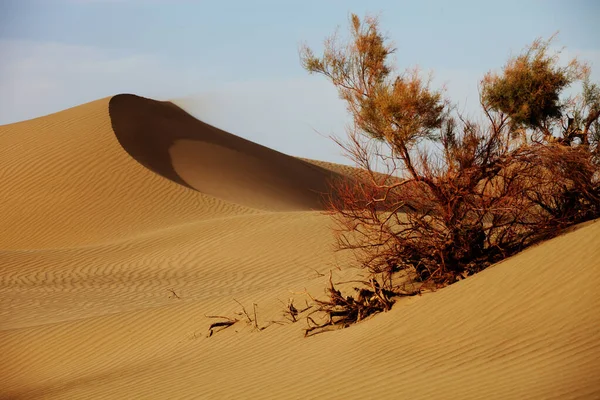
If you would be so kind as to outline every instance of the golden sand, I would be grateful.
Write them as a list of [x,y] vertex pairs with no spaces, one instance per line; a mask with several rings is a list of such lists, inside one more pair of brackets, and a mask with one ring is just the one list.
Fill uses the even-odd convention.
[[[327,278],[319,275],[333,269],[336,277],[351,276],[357,272],[347,268],[349,255],[333,251],[329,217],[322,214],[319,194],[342,169],[290,157],[197,121],[173,104],[123,94],[25,122],[0,127],[0,361],[0,399],[273,398],[306,399],[312,398],[447,399],[600,398],[600,222],[593,222],[533,248],[441,291],[399,302],[392,310],[344,330],[303,338],[303,322],[281,324],[283,304],[292,296],[301,305],[304,290],[321,296]],[[236,300],[250,309],[256,302],[260,332],[242,321],[208,339],[209,314],[234,316],[241,309]]]

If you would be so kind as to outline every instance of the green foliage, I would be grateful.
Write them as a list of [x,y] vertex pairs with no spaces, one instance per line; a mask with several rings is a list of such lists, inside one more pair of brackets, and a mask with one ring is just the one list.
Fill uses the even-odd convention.
[[359,117],[359,127],[373,137],[379,139],[384,139],[401,147],[405,146],[409,148],[419,139],[437,137],[436,130],[441,127],[446,106],[443,100],[441,92],[429,90],[429,82],[425,82],[419,77],[418,70],[404,76],[398,76],[393,83],[379,85],[373,96],[365,100],[361,105]]
[[515,127],[540,128],[549,134],[547,127],[550,121],[562,117],[563,105],[560,99],[560,93],[582,75],[582,67],[575,59],[567,67],[559,67],[558,62],[558,54],[550,54],[549,47],[553,38],[546,41],[538,39],[532,43],[523,54],[509,60],[503,69],[501,75],[488,73],[482,83],[482,99],[485,106],[492,110],[502,112],[508,115]]
[[371,137],[389,142],[399,151],[405,153],[417,140],[434,137],[436,129],[441,126],[446,106],[441,91],[430,90],[430,79],[422,79],[418,70],[409,70],[400,75],[392,77],[393,69],[389,62],[389,57],[394,51],[378,29],[378,20],[369,16],[362,22],[358,16],[351,14],[351,37],[346,45],[340,45],[335,35],[326,41],[323,56],[317,57],[311,49],[305,46],[301,50],[301,60],[304,67],[308,72],[324,75],[337,87],[341,98],[347,102],[349,110],[354,118],[355,127]]

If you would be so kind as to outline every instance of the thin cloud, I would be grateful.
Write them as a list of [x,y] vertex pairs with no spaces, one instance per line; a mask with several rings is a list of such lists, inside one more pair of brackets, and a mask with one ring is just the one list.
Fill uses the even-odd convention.
[[81,103],[124,92],[131,92],[149,96],[162,97],[180,93],[185,89],[185,83],[195,82],[192,76],[188,80],[152,54],[125,54],[121,51],[87,46],[78,46],[54,42],[42,42],[19,40],[0,40],[0,53],[3,57],[0,67],[0,124],[19,121],[58,111]]

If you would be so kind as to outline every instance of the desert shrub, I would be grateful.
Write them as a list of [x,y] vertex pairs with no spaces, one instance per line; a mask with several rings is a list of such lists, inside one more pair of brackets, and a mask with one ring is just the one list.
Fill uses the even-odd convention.
[[[597,147],[600,90],[589,82],[589,68],[573,60],[567,67],[559,67],[556,55],[549,54],[548,42],[537,40],[521,55],[509,61],[500,74],[488,74],[481,82],[481,105],[484,117],[482,121],[473,121],[456,112],[442,90],[432,89],[431,79],[413,68],[397,74],[388,61],[394,51],[380,32],[377,19],[352,15],[350,21],[350,37],[343,43],[337,35],[327,40],[321,57],[305,46],[300,50],[304,69],[324,76],[334,84],[353,118],[353,126],[348,129],[347,138],[334,138],[346,154],[363,172],[359,178],[334,181],[329,211],[337,223],[338,249],[351,249],[357,253],[362,267],[369,271],[371,296],[344,297],[330,284],[330,298],[319,305],[330,315],[329,324],[334,324],[333,310],[341,310],[344,324],[367,306],[378,290],[386,290],[385,300],[368,309],[376,312],[388,309],[393,300],[388,294],[399,290],[392,277],[400,271],[408,272],[413,279],[435,287],[446,285],[477,272],[570,225],[600,216],[599,164],[593,160]],[[584,79],[584,94],[561,102],[560,92],[578,79]],[[566,116],[570,123],[557,131]],[[579,146],[573,139],[580,136]],[[570,110],[575,116],[565,115]]]

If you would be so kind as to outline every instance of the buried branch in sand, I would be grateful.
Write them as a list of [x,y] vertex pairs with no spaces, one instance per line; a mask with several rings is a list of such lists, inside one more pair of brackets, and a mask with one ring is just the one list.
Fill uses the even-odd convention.
[[228,317],[222,316],[212,316],[208,315],[205,317],[210,318],[217,318],[225,320],[226,321],[221,321],[210,324],[208,337],[210,337],[215,333],[215,329],[218,328],[222,328],[217,331],[217,332],[233,325],[240,320],[236,319],[233,319]]
[[[232,318],[224,316],[218,316],[206,315],[207,318],[217,318],[225,320],[223,321],[217,322],[210,324],[208,337],[211,337],[215,333],[225,329],[240,321],[238,318]],[[260,331],[267,327],[259,327],[258,323],[257,312],[258,305],[255,303],[253,303],[253,319],[249,314],[243,304],[235,299],[232,299],[243,308],[241,312],[235,313],[239,316],[245,316],[248,325],[252,325],[253,329]],[[221,328],[217,331],[215,331],[216,328]]]
[[329,327],[337,326],[346,327],[352,324],[359,322],[372,315],[382,312],[389,311],[394,303],[394,298],[401,295],[406,296],[413,296],[421,293],[420,291],[408,292],[402,293],[386,289],[373,277],[367,282],[365,281],[360,282],[364,287],[354,289],[357,293],[356,297],[350,296],[344,297],[340,290],[336,289],[332,281],[332,276],[330,272],[328,292],[329,299],[325,300],[313,299],[316,306],[315,312],[320,312],[325,314],[327,318],[327,322],[319,324],[310,316],[312,315],[307,316],[307,328],[305,328],[305,337],[325,331]]

